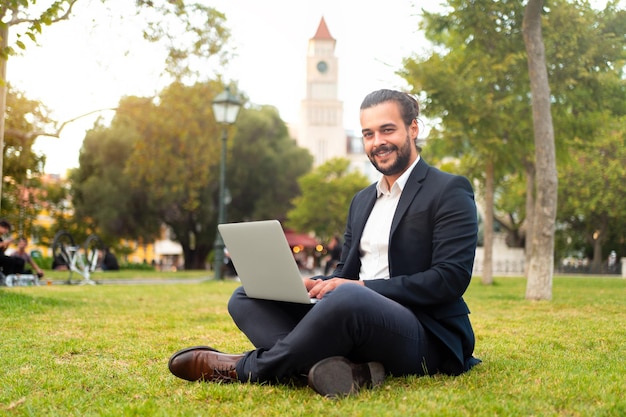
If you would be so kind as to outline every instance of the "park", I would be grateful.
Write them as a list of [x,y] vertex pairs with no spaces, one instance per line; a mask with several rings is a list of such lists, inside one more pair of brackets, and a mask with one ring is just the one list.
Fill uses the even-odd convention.
[[[0,415],[73,416],[312,415],[537,416],[625,416],[624,384],[626,340],[625,151],[624,13],[619,1],[607,1],[602,10],[586,2],[530,0],[524,3],[447,1],[448,9],[423,10],[413,30],[430,42],[428,50],[410,52],[393,72],[407,87],[403,93],[419,105],[404,126],[411,156],[415,147],[430,165],[468,180],[464,211],[472,225],[466,252],[465,273],[438,276],[442,288],[461,275],[470,286],[457,300],[468,304],[476,342],[474,355],[483,362],[457,377],[444,375],[387,377],[381,386],[335,400],[318,395],[306,385],[191,383],[172,376],[167,358],[183,346],[209,345],[223,352],[246,352],[254,348],[229,317],[227,305],[240,280],[220,272],[227,257],[217,224],[274,218],[282,220],[284,228],[319,241],[320,258],[332,237],[351,230],[345,219],[355,193],[375,181],[353,168],[396,153],[393,147],[366,150],[366,137],[383,124],[349,133],[343,123],[335,42],[323,16],[308,47],[306,80],[307,94],[302,104],[305,126],[312,129],[298,137],[273,104],[254,102],[236,78],[228,80],[229,23],[219,10],[189,2],[136,2],[141,29],[133,33],[164,53],[163,82],[145,97],[126,92],[117,104],[87,108],[58,120],[42,101],[4,75],[15,58],[32,52],[48,28],[85,14],[83,0],[53,1],[42,13],[32,1],[10,0],[0,11],[0,114],[0,139],[4,141],[0,170],[1,215],[12,223],[0,241],[28,237],[45,273],[36,268],[29,281],[13,275],[0,290],[3,323],[0,333]],[[40,138],[62,139],[61,131],[87,116],[97,117],[81,139],[78,165],[60,177],[46,173],[46,156],[35,147]],[[121,260],[119,270],[105,272],[86,248],[84,263],[78,245],[71,244],[64,271],[55,269],[57,236],[66,232],[88,248],[89,236],[99,236],[98,254],[111,247]],[[157,241],[179,244],[175,265],[155,260]],[[422,253],[429,271],[448,263],[454,252],[432,243],[447,257]],[[431,216],[413,235],[428,238],[426,228],[452,224]],[[350,158],[331,158],[324,151],[330,142]],[[316,130],[322,114],[335,121],[330,130]],[[381,275],[371,274],[370,279],[394,278],[390,261]],[[364,112],[355,105],[344,112],[358,118]],[[367,64],[358,54],[341,62]],[[516,253],[514,265],[498,249]],[[432,200],[450,204],[450,197]],[[352,90],[349,99],[362,98]]]

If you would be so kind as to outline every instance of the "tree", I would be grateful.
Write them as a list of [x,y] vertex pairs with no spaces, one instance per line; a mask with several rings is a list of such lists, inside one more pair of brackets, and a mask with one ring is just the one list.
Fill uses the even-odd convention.
[[47,115],[47,110],[41,103],[29,99],[21,92],[13,89],[9,85],[7,97],[6,129],[3,153],[4,165],[4,177],[5,187],[2,195],[3,217],[10,219],[18,234],[27,236],[31,234],[33,222],[41,208],[41,200],[44,194],[38,190],[41,184],[40,178],[45,161],[45,156],[37,154],[32,149],[36,135],[30,133],[44,128],[50,121]]
[[554,265],[554,236],[556,215],[558,182],[556,164],[554,133],[552,122],[550,89],[541,26],[541,17],[543,0],[529,0],[525,11],[523,23],[523,32],[528,58],[528,64],[531,89],[535,145],[536,181],[536,196],[531,237],[531,249],[530,262],[527,269],[527,280],[526,298],[536,300],[549,300],[552,296],[552,280]]
[[530,117],[528,109],[526,73],[523,69],[523,42],[520,34],[522,7],[518,1],[484,2],[469,3],[459,0],[449,0],[446,14],[424,12],[422,24],[427,37],[435,46],[430,56],[423,58],[417,57],[405,60],[405,67],[401,74],[416,92],[424,95],[424,108],[430,118],[440,120],[440,124],[430,132],[425,153],[438,155],[440,159],[451,156],[459,159],[458,171],[478,183],[477,193],[484,211],[484,254],[482,280],[484,284],[492,284],[492,255],[494,220],[494,205],[504,179],[523,169],[529,151],[526,139],[530,131]]
[[172,229],[184,252],[186,267],[190,269],[203,269],[214,238],[217,182],[217,176],[220,152],[219,131],[211,110],[210,101],[223,89],[219,82],[199,83],[192,86],[186,86],[179,82],[175,82],[160,93],[158,100],[135,98],[122,101],[111,127],[121,126],[125,130],[130,128],[138,139],[134,141],[123,172],[131,181],[132,188],[145,190],[147,198],[146,206],[154,209],[158,218]]
[[[555,139],[557,150],[556,156],[559,167],[570,165],[569,155],[575,154],[581,139],[588,145],[603,137],[603,125],[612,119],[625,114],[626,100],[626,81],[623,76],[626,40],[623,36],[626,26],[626,12],[617,8],[617,2],[609,1],[603,11],[593,10],[587,2],[570,2],[558,1],[550,5],[550,12],[545,15],[545,22],[541,28],[541,6],[528,4],[540,22],[533,22],[533,30],[536,36],[544,39],[547,68],[550,82],[548,98],[542,97],[545,107],[549,107],[554,126],[552,130],[559,133]],[[556,181],[553,171],[540,170],[538,160],[536,187],[542,182]],[[537,253],[546,253],[547,246],[537,252],[533,247],[536,240],[529,238],[527,248],[529,259],[527,273],[531,273],[532,263],[530,257]],[[544,288],[542,297],[549,298],[551,293],[549,279],[545,275],[541,284]],[[549,212],[535,213],[541,204],[538,200],[529,216],[535,216],[530,225],[540,216],[548,216]],[[548,226],[552,219],[545,222],[544,236],[539,239],[545,239],[545,233],[556,226]],[[557,204],[551,189],[549,199],[544,204]],[[542,153],[542,158],[553,157],[549,154]],[[533,280],[529,276],[529,285],[534,285]],[[548,183],[547,188],[557,187]]]
[[346,218],[350,204],[354,195],[369,184],[368,178],[358,171],[353,171],[349,169],[350,164],[349,160],[342,158],[333,158],[318,167],[310,173],[301,177],[298,181],[302,190],[302,195],[297,197],[293,201],[294,208],[287,213],[287,226],[301,232],[314,232],[316,236],[327,242],[332,236],[343,234],[346,222]]
[[[402,73],[415,90],[423,93],[425,113],[440,123],[429,136],[425,152],[429,158],[443,160],[452,156],[458,161],[457,171],[473,179],[478,184],[477,195],[485,209],[485,246],[489,244],[489,206],[493,195],[493,215],[508,232],[507,242],[512,245],[526,245],[527,266],[530,261],[536,190],[535,144],[528,139],[533,136],[528,75],[524,41],[521,35],[524,10],[519,2],[475,2],[449,1],[448,15],[426,13],[424,21],[427,37],[435,43],[435,49],[430,57],[407,59]],[[547,66],[551,82],[550,93],[559,134],[555,139],[558,161],[567,161],[568,148],[577,136],[593,141],[604,112],[621,115],[626,102],[623,76],[625,12],[617,9],[614,2],[609,2],[602,13],[592,9],[588,3],[555,0],[545,17]]]
[[275,108],[270,106],[262,106],[258,108],[244,110],[237,120],[237,132],[232,141],[227,169],[228,188],[231,196],[231,202],[228,206],[228,221],[238,221],[272,219],[284,220],[291,205],[291,200],[301,192],[297,179],[311,170],[313,158],[306,149],[298,147],[295,141],[289,137],[288,129]]
[[[7,99],[7,85],[6,74],[8,57],[15,52],[14,48],[9,45],[9,28],[13,26],[24,24],[30,25],[25,31],[25,35],[34,40],[41,31],[43,25],[48,25],[68,18],[73,5],[78,0],[64,0],[54,2],[38,16],[30,18],[24,17],[23,10],[29,6],[29,1],[11,0],[6,0],[0,7],[0,150],[4,150],[5,122],[4,115],[6,111]],[[3,196],[3,181],[4,173],[3,162],[4,158],[0,156],[0,196]],[[18,39],[15,44],[20,48],[24,49],[25,45],[21,38],[21,34],[18,34]],[[35,1],[31,0],[33,6]]]
[[[176,80],[195,78],[207,61],[218,60],[215,71],[228,60],[230,55],[225,48],[230,36],[230,31],[224,26],[225,16],[215,9],[198,3],[192,3],[181,0],[176,1],[162,0],[141,0],[136,2],[138,12],[146,12],[146,26],[143,30],[144,37],[151,42],[164,42],[168,52],[165,64],[169,74]],[[25,50],[27,45],[22,39],[23,35],[35,42],[43,27],[70,18],[73,7],[79,0],[63,0],[53,1],[42,9],[36,6],[36,0],[6,0],[0,6],[0,117],[0,150],[4,136],[4,117],[6,102],[6,67],[9,56],[16,53],[15,47]],[[9,44],[9,29],[27,25],[23,32],[18,32],[15,46]],[[3,172],[2,160],[0,158],[0,179]],[[0,181],[0,195],[2,195],[2,181]]]
[[42,183],[41,193],[43,194],[42,208],[41,212],[51,219],[54,226],[50,231],[39,225],[37,232],[42,244],[51,246],[54,236],[57,231],[64,230],[70,232],[77,242],[82,242],[94,230],[89,228],[90,225],[73,221],[74,210],[70,203],[71,199],[70,192],[71,187],[67,179],[55,178],[50,178]]
[[[578,236],[584,237],[585,242],[592,250],[591,272],[598,273],[602,272],[603,248],[609,241],[613,250],[626,238],[625,228],[626,222],[626,181],[626,143],[624,139],[626,132],[626,117],[621,119],[609,120],[602,124],[602,136],[589,143],[582,139],[577,139],[577,145],[573,149],[570,163],[561,168],[559,174],[559,208],[558,219],[561,226],[561,233],[573,240]],[[578,246],[573,249],[584,250],[584,247]]]
[[[570,3],[560,0],[544,17],[545,21],[543,35],[545,42],[554,123],[556,132],[568,132],[564,135],[559,133],[557,144],[559,150],[563,149],[563,143],[568,147],[579,138],[583,138],[587,141],[593,140],[606,122],[607,113],[619,116],[626,114],[626,80],[624,76],[624,61],[626,57],[626,39],[623,35],[626,31],[626,10],[616,9],[616,2],[610,1],[604,10],[594,10],[585,2]],[[567,162],[566,157],[558,160]],[[564,31],[568,31],[568,35],[564,36]],[[563,157],[568,152],[561,152]]]
[[[212,249],[216,230],[218,193],[218,169],[220,161],[221,131],[214,118],[210,104],[212,99],[224,89],[220,82],[213,81],[189,86],[176,82],[164,90],[155,101],[150,98],[128,97],[121,101],[110,127],[97,127],[89,133],[81,150],[81,165],[75,176],[75,202],[77,215],[92,220],[100,229],[115,233],[145,236],[154,230],[149,227],[165,224],[174,232],[174,238],[183,248],[186,269],[204,269],[207,256]],[[242,109],[229,137],[228,183],[232,201],[230,208],[230,221],[267,218],[284,218],[290,201],[299,191],[297,177],[308,171],[312,163],[312,157],[288,137],[287,128],[274,108],[262,107],[258,109]]]
[[78,223],[89,224],[97,230],[100,237],[108,246],[113,246],[122,238],[150,242],[158,237],[160,222],[151,205],[151,201],[145,189],[132,187],[131,178],[124,174],[128,158],[138,138],[135,131],[126,126],[116,124],[110,128],[96,124],[87,134],[84,140],[80,155],[80,166],[71,172],[70,179],[73,185],[71,192],[75,209],[74,218]]

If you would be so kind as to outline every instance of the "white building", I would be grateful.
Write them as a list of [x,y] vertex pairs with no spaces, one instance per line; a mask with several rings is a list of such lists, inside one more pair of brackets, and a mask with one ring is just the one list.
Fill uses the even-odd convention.
[[339,61],[335,53],[336,40],[332,37],[323,16],[314,35],[309,39],[306,60],[306,92],[301,104],[299,125],[297,131],[290,132],[296,139],[299,146],[308,149],[314,158],[314,166],[318,166],[330,159],[338,157],[349,159],[353,168],[361,171],[373,181],[379,178],[379,174],[371,164],[364,152],[362,142],[361,135],[357,132],[346,131],[343,125],[343,103],[338,96],[338,89]]

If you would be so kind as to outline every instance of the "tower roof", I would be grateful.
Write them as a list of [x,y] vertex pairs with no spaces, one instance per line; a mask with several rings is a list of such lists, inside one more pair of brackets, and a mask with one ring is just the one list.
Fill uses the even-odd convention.
[[331,40],[335,40],[331,35],[325,21],[324,17],[322,17],[316,32],[313,38],[311,39],[320,39]]

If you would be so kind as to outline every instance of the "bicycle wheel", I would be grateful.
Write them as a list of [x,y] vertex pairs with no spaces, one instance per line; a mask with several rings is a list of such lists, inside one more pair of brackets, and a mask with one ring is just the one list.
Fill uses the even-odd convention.
[[100,258],[103,253],[104,246],[102,242],[98,236],[92,233],[86,240],[83,246],[84,254],[85,256],[86,266],[90,272],[94,272],[99,265]]
[[55,234],[53,241],[52,247],[53,257],[53,261],[57,265],[64,265],[68,267],[70,266],[72,253],[75,246],[74,240],[69,232],[62,230]]

